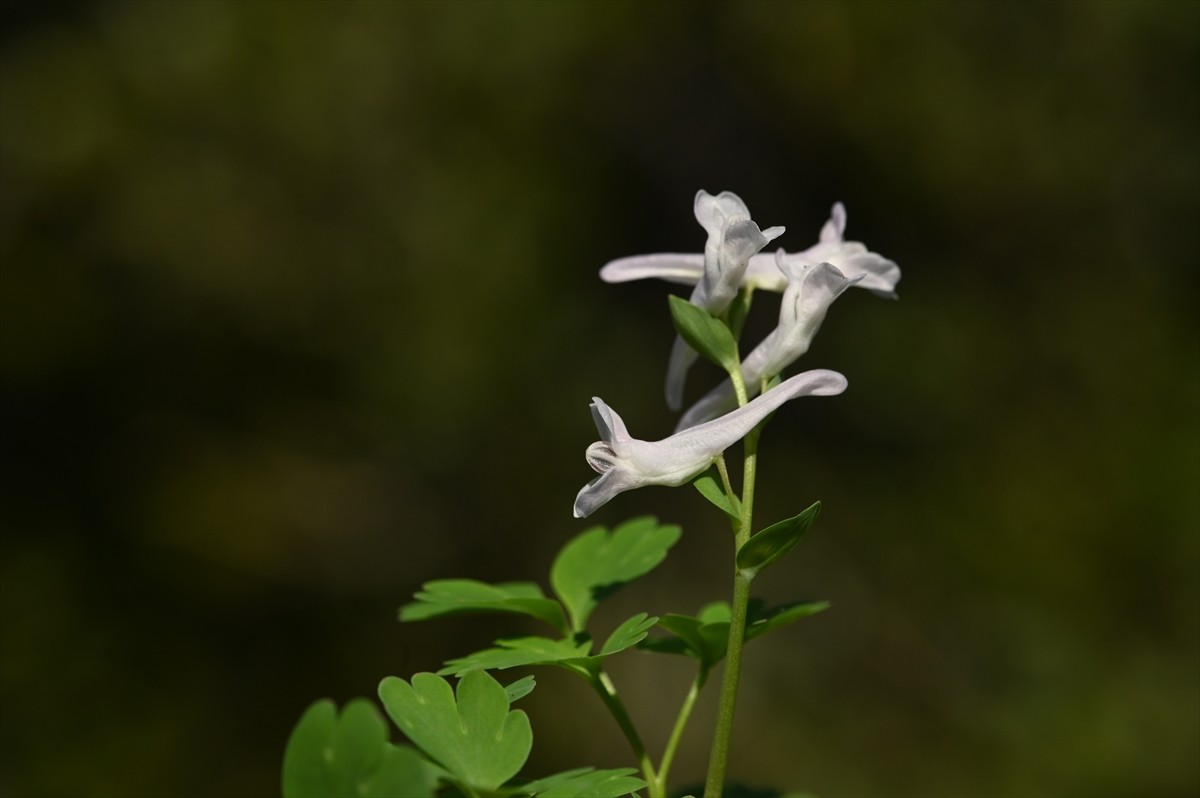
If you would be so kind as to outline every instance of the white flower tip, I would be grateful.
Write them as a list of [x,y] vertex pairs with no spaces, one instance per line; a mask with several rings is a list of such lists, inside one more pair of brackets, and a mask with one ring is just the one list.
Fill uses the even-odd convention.
[[820,232],[819,241],[823,243],[839,242],[843,240],[847,217],[844,205],[840,202],[835,202],[831,210],[831,216]]
[[801,376],[808,376],[809,394],[815,396],[831,396],[840,394],[848,388],[848,380],[843,374],[831,370],[819,369],[807,372]]
[[719,234],[724,226],[731,220],[749,218],[750,214],[747,206],[734,192],[724,191],[714,196],[703,190],[699,190],[695,196],[694,203],[694,214],[697,221],[704,229],[712,235]]
[[596,427],[601,437],[602,441],[619,445],[629,438],[623,421],[617,413],[604,403],[600,397],[593,397],[589,407]]
[[787,229],[783,226],[773,226],[761,231],[763,236],[766,240],[766,244],[782,235]]
[[599,275],[603,282],[614,283],[623,282],[622,275],[622,263],[618,260],[611,261],[601,268]]
[[844,263],[845,271],[861,273],[864,279],[859,286],[881,297],[892,299],[897,299],[895,288],[901,278],[901,270],[896,263],[874,252],[856,253]]

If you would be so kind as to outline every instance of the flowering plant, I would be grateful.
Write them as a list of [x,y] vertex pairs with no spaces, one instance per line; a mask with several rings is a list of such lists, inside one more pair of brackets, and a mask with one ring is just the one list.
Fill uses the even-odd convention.
[[[679,527],[641,516],[609,529],[593,526],[567,542],[550,567],[551,597],[535,582],[484,583],[466,578],[429,581],[399,613],[405,623],[471,613],[508,613],[533,617],[550,627],[548,635],[497,639],[495,646],[447,661],[439,672],[384,678],[378,689],[379,702],[410,743],[391,744],[384,720],[371,702],[358,698],[338,712],[332,701],[318,701],[303,714],[287,745],[283,765],[284,798],[331,796],[431,798],[436,795],[618,798],[644,791],[651,798],[666,797],[671,767],[698,696],[716,666],[725,661],[704,797],[722,797],[744,643],[829,607],[828,601],[794,602],[770,608],[750,598],[751,581],[795,547],[819,515],[821,503],[753,533],[758,441],[772,414],[793,398],[838,395],[848,387],[844,375],[819,368],[783,378],[781,374],[806,352],[833,301],[851,285],[892,297],[901,272],[894,263],[843,237],[847,214],[839,202],[815,245],[798,253],[760,253],[784,228],[760,228],[736,194],[698,192],[694,204],[695,217],[708,235],[703,254],[649,254],[609,262],[599,274],[611,283],[651,277],[695,285],[689,299],[669,298],[677,334],[667,366],[666,397],[671,409],[682,409],[687,370],[701,355],[721,367],[729,377],[683,412],[674,434],[653,442],[631,437],[622,418],[597,396],[590,407],[600,438],[586,449],[586,461],[599,474],[578,492],[573,516],[586,518],[623,492],[648,485],[692,485],[729,520],[735,541],[731,601],[710,603],[695,615],[635,613],[598,643],[587,623],[600,602],[661,563],[682,534]],[[510,668],[553,665],[576,675],[591,686],[629,743],[635,767],[599,770],[584,766],[542,778],[519,777],[534,741],[528,716],[511,706],[535,688],[534,677],[498,680]],[[659,758],[651,756],[606,669],[607,658],[635,649],[694,658],[697,669]],[[778,326],[743,358],[737,342],[755,290],[782,292]],[[739,490],[735,488],[724,453],[740,440],[744,452]]]

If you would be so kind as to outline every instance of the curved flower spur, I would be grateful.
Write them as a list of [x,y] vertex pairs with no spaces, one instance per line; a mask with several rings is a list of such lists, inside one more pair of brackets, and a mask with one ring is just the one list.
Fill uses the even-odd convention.
[[[769,242],[784,232],[784,227],[771,227],[764,231],[750,219],[749,209],[740,198],[730,191],[714,196],[702,190],[695,195],[694,216],[708,234],[704,254],[698,257],[695,287],[689,299],[691,303],[717,316],[726,311],[738,294],[751,259]],[[676,411],[681,409],[686,374],[697,358],[696,352],[678,335],[674,342],[668,366],[666,381],[667,406]]]
[[[817,243],[805,250],[784,256],[784,260],[790,264],[811,265],[827,262],[839,269],[847,278],[863,277],[856,285],[881,296],[895,299],[895,288],[901,277],[900,269],[894,262],[877,253],[869,251],[863,243],[844,239],[847,217],[844,205],[838,202],[833,205],[830,218],[823,226]],[[702,254],[661,253],[625,257],[611,261],[601,269],[600,276],[605,282],[616,283],[652,278],[688,285],[697,285],[705,273],[706,259]],[[787,280],[777,267],[772,254],[753,254],[741,277],[741,286],[777,292],[786,289]]]
[[600,474],[578,493],[574,506],[575,518],[585,518],[621,492],[649,485],[680,486],[707,469],[721,453],[742,438],[785,402],[801,396],[829,396],[843,393],[848,383],[842,374],[828,370],[812,370],[792,377],[739,409],[656,442],[643,441],[630,436],[621,417],[598,397],[593,397],[592,414],[602,440],[589,445],[586,456],[590,466]]
[[[777,268],[788,280],[782,297],[778,324],[741,363],[743,383],[748,396],[753,397],[758,393],[762,382],[780,374],[807,351],[820,327],[831,304],[848,288],[864,280],[864,274],[849,278],[827,261],[811,267],[789,260],[780,251],[776,253]],[[675,431],[684,430],[713,418],[737,406],[736,392],[731,381],[727,379],[694,404],[681,416]]]

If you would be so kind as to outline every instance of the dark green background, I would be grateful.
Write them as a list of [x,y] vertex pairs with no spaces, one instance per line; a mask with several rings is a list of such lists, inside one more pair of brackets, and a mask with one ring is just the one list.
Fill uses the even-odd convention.
[[[854,290],[838,301],[803,366],[840,369],[852,385],[841,398],[799,400],[777,416],[763,445],[759,516],[764,525],[822,499],[826,510],[808,541],[756,583],[769,599],[830,598],[835,609],[750,646],[730,772],[736,778],[835,796],[1187,796],[1200,790],[1200,566],[1197,297],[1200,4],[1180,2],[748,4],[27,3],[5,4],[0,55],[0,305],[4,433],[0,792],[7,796],[254,796],[274,793],[285,736],[310,700],[371,695],[383,675],[407,675],[531,626],[480,618],[401,628],[393,614],[424,579],[542,579],[557,547],[588,524],[570,518],[593,432],[586,403],[600,394],[647,440],[670,432],[661,383],[672,334],[662,282],[604,286],[595,272],[619,255],[703,247],[690,207],[696,189],[738,191],[763,225],[786,224],[789,250],[811,245],[834,200],[848,204],[850,233],[904,268],[897,304]],[[649,511],[686,529],[666,565],[600,610],[601,629],[636,611],[689,611],[728,592],[729,533],[694,491],[655,488],[623,495],[596,515],[601,524]],[[527,704],[536,738],[531,776],[580,765],[631,765],[623,740],[582,683],[545,671]],[[615,674],[657,752],[690,672],[683,662],[630,653]],[[702,778],[715,695],[708,694],[684,743],[677,777]],[[778,299],[759,297],[750,336],[771,328]],[[689,385],[696,396],[716,374],[702,368]]]

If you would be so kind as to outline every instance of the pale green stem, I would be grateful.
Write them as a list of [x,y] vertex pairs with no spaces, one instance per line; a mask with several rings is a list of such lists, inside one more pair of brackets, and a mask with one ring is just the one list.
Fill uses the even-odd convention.
[[651,796],[658,795],[665,796],[668,776],[678,745],[691,714],[697,698],[708,676],[708,670],[703,665],[699,670],[684,700],[659,765],[657,783],[650,786]]
[[731,501],[735,496],[731,483],[725,459],[723,453],[717,455],[716,465],[723,484],[727,496]]
[[[724,783],[736,701],[750,592],[750,581],[735,566],[734,584],[726,661],[719,702],[717,719],[704,794],[705,798],[721,798]],[[735,554],[751,537],[758,440],[761,428],[757,428],[748,434],[744,442],[745,454],[741,520],[735,534]]]
[[740,365],[740,364],[727,370],[730,376],[732,382],[739,407],[745,406],[748,402],[748,398]]
[[[601,670],[589,676],[589,681],[613,716],[630,744],[645,779],[649,785],[656,785],[658,781],[653,765],[647,753],[644,745],[609,676]],[[663,798],[663,795],[651,791],[651,798]]]
[[[727,498],[732,508],[737,508],[737,498],[732,486],[723,452],[717,456],[716,463],[717,469],[722,481],[723,487]],[[727,516],[734,531],[736,533],[740,521],[736,520],[731,517]]]

